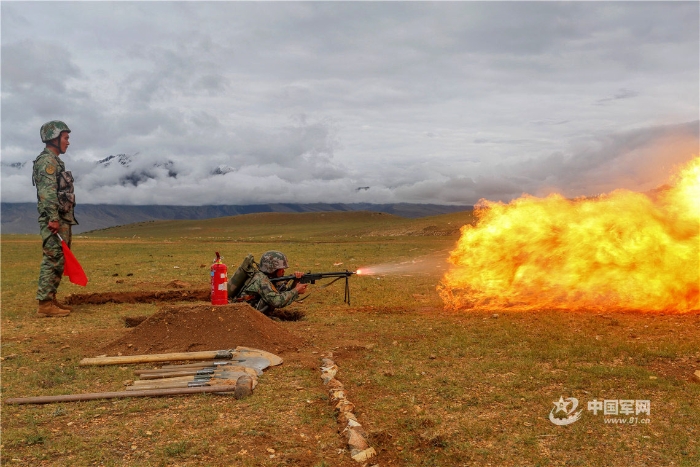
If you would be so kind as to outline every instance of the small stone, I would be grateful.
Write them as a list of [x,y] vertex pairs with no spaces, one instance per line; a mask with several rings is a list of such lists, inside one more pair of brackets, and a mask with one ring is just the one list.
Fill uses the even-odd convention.
[[370,446],[370,448],[364,450],[356,453],[352,455],[352,459],[358,462],[364,462],[369,459],[375,456],[376,452],[374,448]]
[[367,449],[369,446],[366,440],[357,430],[351,428],[347,430],[348,436],[348,444],[351,450],[357,450],[361,451]]

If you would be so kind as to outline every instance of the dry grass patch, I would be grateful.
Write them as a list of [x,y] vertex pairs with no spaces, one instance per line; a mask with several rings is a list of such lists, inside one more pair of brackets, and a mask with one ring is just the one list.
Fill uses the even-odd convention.
[[[265,371],[253,396],[241,401],[221,395],[109,400],[35,406],[3,406],[1,465],[268,466],[357,466],[349,457],[319,371],[321,355],[331,352],[356,413],[379,454],[375,461],[383,466],[487,465],[510,466],[597,466],[700,465],[700,384],[690,379],[700,365],[700,315],[607,314],[542,311],[534,313],[492,312],[446,313],[435,290],[440,271],[426,270],[405,274],[351,277],[352,306],[343,305],[343,287],[315,288],[306,303],[293,305],[307,313],[302,321],[276,323],[308,341],[304,347],[284,354],[285,364]],[[214,251],[220,251],[231,268],[249,252],[257,256],[269,249],[282,249],[289,256],[293,269],[319,271],[362,267],[448,251],[457,239],[452,235],[368,236],[384,228],[370,218],[346,218],[344,228],[355,235],[346,237],[315,222],[282,225],[273,216],[240,242],[248,226],[237,226],[221,220],[211,226],[232,234],[233,239],[181,238],[177,225],[131,227],[75,239],[74,250],[91,279],[87,290],[63,283],[60,293],[157,291],[175,279],[206,289]],[[81,304],[68,319],[35,319],[34,287],[40,259],[38,236],[2,236],[2,396],[8,397],[122,390],[136,367],[78,367],[81,358],[99,355],[101,348],[135,328],[125,328],[124,317],[153,316],[161,305],[154,303]],[[643,399],[651,401],[650,424],[612,425],[584,409],[592,399]],[[580,420],[568,426],[554,426],[547,417],[560,396],[577,398],[585,412]],[[431,225],[448,229],[447,218],[401,222],[401,227],[415,232]],[[293,230],[295,238],[269,239]],[[386,230],[398,227],[389,219]]]

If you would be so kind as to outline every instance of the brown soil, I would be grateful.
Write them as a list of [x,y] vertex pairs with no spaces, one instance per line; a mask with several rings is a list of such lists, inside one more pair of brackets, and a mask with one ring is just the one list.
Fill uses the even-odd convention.
[[[188,301],[210,301],[210,289],[192,289],[188,290],[168,290],[128,292],[111,292],[80,294],[72,294],[66,297],[65,304],[72,305],[118,303],[154,303]],[[266,315],[286,321],[299,321],[306,315],[302,310],[278,308],[266,313]],[[133,327],[143,321],[142,317],[128,318],[124,319],[127,327]],[[190,285],[179,281],[171,281],[167,286],[173,288],[182,288]]]
[[200,304],[196,305],[166,305],[153,315],[128,331],[127,334],[102,348],[100,352],[110,355],[128,355],[232,349],[238,346],[250,347],[278,354],[297,350],[305,345],[305,341],[246,304],[232,304],[221,306]]
[[146,303],[161,302],[184,301],[209,301],[210,297],[210,289],[183,290],[153,291],[123,292],[109,292],[82,294],[71,294],[65,298],[65,303],[69,305],[97,304],[114,303]]

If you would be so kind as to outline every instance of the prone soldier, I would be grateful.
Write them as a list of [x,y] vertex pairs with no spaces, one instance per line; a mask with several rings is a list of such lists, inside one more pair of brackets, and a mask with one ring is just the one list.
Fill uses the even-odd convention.
[[[247,297],[246,301],[266,315],[272,315],[275,309],[285,307],[297,300],[300,295],[306,292],[307,284],[294,281],[287,290],[279,291],[271,281],[272,278],[284,276],[285,269],[289,267],[286,256],[280,251],[271,250],[264,253],[260,259],[259,268],[245,285],[239,295],[243,297]],[[304,273],[295,272],[295,276],[298,280]]]

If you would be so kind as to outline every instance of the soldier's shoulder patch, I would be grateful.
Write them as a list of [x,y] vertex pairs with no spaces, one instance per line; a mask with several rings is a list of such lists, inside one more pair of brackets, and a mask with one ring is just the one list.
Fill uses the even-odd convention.
[[47,165],[45,169],[46,173],[50,174],[48,175],[52,175],[55,173],[56,169],[56,167],[52,165]]

